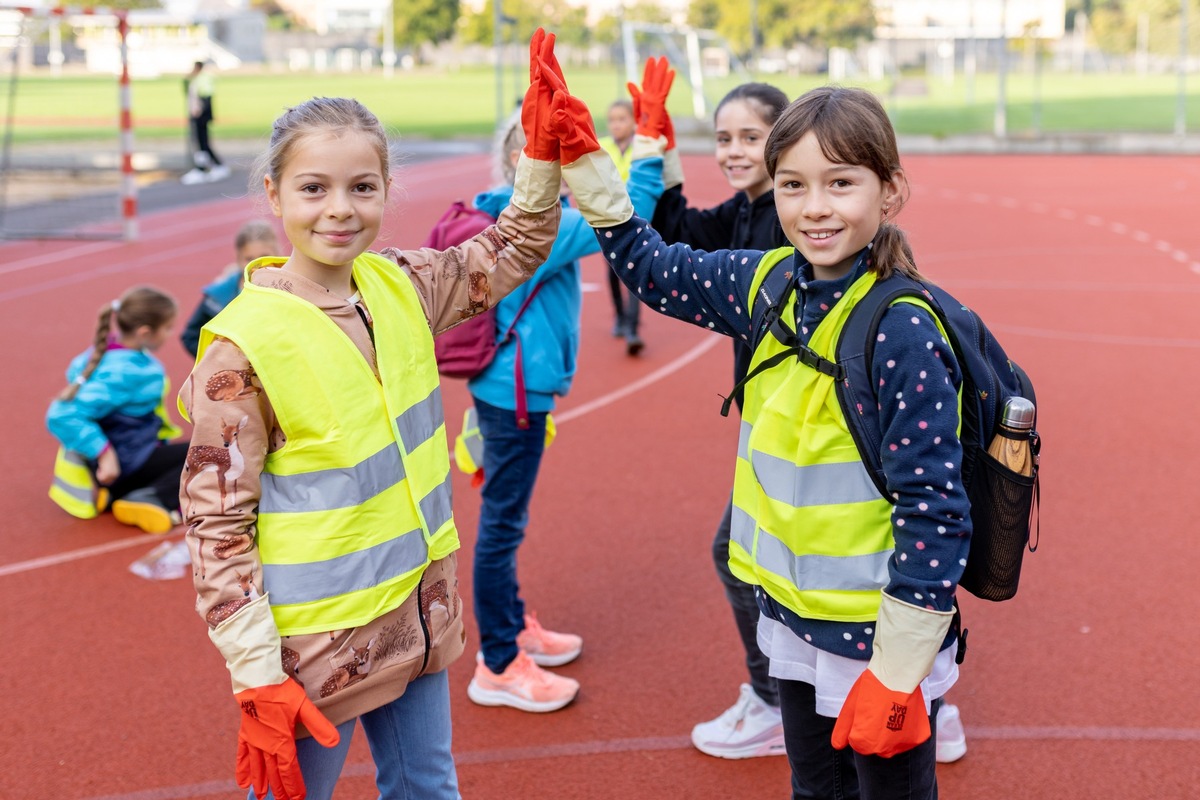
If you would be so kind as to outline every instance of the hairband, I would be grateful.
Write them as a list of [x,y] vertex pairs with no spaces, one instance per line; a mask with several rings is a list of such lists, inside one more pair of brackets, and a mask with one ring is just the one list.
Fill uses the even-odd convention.
[[120,309],[121,304],[119,299],[114,299],[111,303],[111,308],[114,313],[118,313]]

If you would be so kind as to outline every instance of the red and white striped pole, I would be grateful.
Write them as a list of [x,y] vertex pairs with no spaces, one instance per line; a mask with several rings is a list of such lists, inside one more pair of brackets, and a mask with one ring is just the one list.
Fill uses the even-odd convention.
[[117,18],[120,46],[121,71],[119,82],[119,108],[120,152],[122,181],[121,200],[121,214],[123,226],[123,237],[127,242],[137,239],[137,186],[133,163],[133,139],[128,44],[128,22],[126,10],[97,7],[78,8],[66,6],[44,7],[15,6],[11,8],[29,16],[45,16],[62,17],[70,15],[98,16],[111,15]]
[[122,182],[122,214],[124,238],[127,242],[137,239],[137,187],[133,164],[133,138],[128,48],[128,25],[127,14],[123,11],[117,11],[120,44],[121,66],[119,97],[120,113],[120,138]]

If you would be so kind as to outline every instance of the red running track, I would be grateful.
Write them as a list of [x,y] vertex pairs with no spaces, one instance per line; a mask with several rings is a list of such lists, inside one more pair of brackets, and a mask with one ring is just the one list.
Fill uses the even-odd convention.
[[[913,196],[902,216],[923,270],[979,310],[1037,382],[1044,439],[1042,547],[1028,562],[1018,598],[998,606],[964,598],[971,648],[952,699],[962,708],[970,749],[962,762],[938,767],[943,798],[1192,798],[1197,796],[1198,608],[1194,492],[1200,423],[1194,411],[1200,353],[1195,307],[1200,299],[1200,229],[1190,220],[1200,186],[1200,163],[1193,157],[909,157]],[[560,438],[546,456],[520,561],[524,593],[546,624],[580,632],[587,640],[583,658],[562,670],[584,685],[577,703],[550,716],[476,707],[465,698],[474,648],[451,669],[456,750],[464,798],[704,798],[789,796],[785,759],[717,761],[690,748],[688,731],[732,703],[743,676],[736,635],[709,557],[709,543],[731,483],[736,424],[716,413],[730,373],[728,344],[698,330],[646,313],[644,354],[631,360],[609,335],[611,313],[601,259],[587,258],[579,379],[559,410]],[[148,582],[125,568],[155,542],[104,518],[86,523],[68,518],[45,498],[55,448],[41,421],[69,358],[87,345],[97,309],[134,282],[152,282],[175,293],[189,312],[202,285],[228,260],[236,225],[264,208],[251,199],[234,198],[145,217],[140,243],[23,243],[0,246],[4,445],[0,452],[0,604],[5,610],[0,798],[107,800],[240,797],[231,780],[237,716],[222,663],[194,612],[189,581]],[[388,242],[414,246],[448,202],[485,185],[489,169],[481,157],[416,165],[402,173],[388,222]],[[464,594],[470,595],[470,547],[477,518],[477,494],[461,479],[456,488]],[[359,733],[337,798],[374,797],[369,755]],[[727,189],[709,158],[685,158],[693,201],[719,202]],[[454,432],[468,400],[461,382],[446,385],[448,421]],[[183,350],[172,343],[161,354],[177,386],[189,368]]]

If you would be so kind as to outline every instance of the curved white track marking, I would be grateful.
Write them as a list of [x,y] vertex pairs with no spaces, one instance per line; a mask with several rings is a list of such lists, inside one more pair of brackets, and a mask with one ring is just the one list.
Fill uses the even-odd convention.
[[161,534],[144,534],[113,541],[108,543],[6,565],[0,566],[0,577],[12,574],[17,574],[111,552],[151,542],[161,542],[169,537]]
[[702,342],[667,364],[635,381],[609,393],[563,412],[554,416],[556,424],[561,424],[611,404],[650,385],[672,374],[698,358],[726,338],[718,334],[707,337]]
[[[1189,265],[1191,271],[1200,275],[1200,261],[1193,261],[1191,255],[1164,239],[1154,240],[1150,234],[1142,230],[1130,230],[1126,224],[1118,221],[1110,221],[1099,215],[1085,213],[1066,207],[1052,208],[1042,201],[1032,201],[1022,204],[1010,197],[998,197],[978,192],[973,192],[966,195],[969,201],[981,204],[993,203],[1010,210],[1016,210],[1020,208],[1035,214],[1044,214],[1053,211],[1055,215],[1064,220],[1080,220],[1093,227],[1105,227],[1118,236],[1127,236],[1140,244],[1151,244],[1156,251],[1166,254],[1176,262]],[[953,189],[942,188],[936,191],[940,199],[952,201],[959,199],[963,194]],[[946,255],[924,255],[923,263],[945,259]],[[1053,251],[1040,247],[1034,253],[1045,254]],[[1071,251],[1076,255],[1082,251]]]

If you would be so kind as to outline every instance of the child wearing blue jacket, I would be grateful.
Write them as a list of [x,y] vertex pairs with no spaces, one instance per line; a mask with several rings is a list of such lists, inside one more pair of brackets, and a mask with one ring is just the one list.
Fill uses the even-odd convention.
[[51,403],[46,416],[47,427],[61,445],[50,495],[53,500],[74,516],[91,519],[110,503],[113,514],[120,522],[154,533],[167,533],[179,521],[178,486],[188,444],[166,442],[181,433],[167,418],[163,400],[170,385],[162,365],[153,354],[171,334],[177,311],[174,299],[153,287],[135,287],[100,310],[93,345],[73,359],[67,371],[68,387]]
[[[919,278],[905,235],[893,222],[909,193],[893,130],[881,103],[866,90],[821,86],[792,103],[772,128],[765,150],[781,225],[794,249],[699,251],[682,244],[668,245],[633,210],[617,176],[590,152],[562,173],[621,278],[652,308],[675,318],[739,339],[759,341],[750,327],[756,302],[762,278],[776,264],[791,274],[779,321],[807,355],[803,360],[771,331],[756,346],[745,393],[736,467],[729,565],[738,578],[754,585],[761,613],[759,641],[777,681],[794,798],[930,800],[937,797],[933,724],[942,697],[957,679],[955,595],[970,543],[969,503],[961,480],[960,403],[962,371],[930,307],[915,299],[894,303],[882,316],[870,366],[876,384],[887,497],[875,489],[846,425],[829,364],[847,313],[875,283],[895,271]],[[556,77],[553,105],[565,156],[568,140],[584,150],[599,151],[586,107]]]
[[201,329],[239,294],[242,288],[245,267],[255,260],[277,254],[280,250],[274,226],[266,220],[255,219],[246,222],[238,230],[235,236],[235,261],[227,266],[220,275],[203,289],[201,299],[180,336],[181,342],[189,354],[196,356]]
[[[593,232],[578,211],[564,203],[559,232],[549,256],[530,280],[505,297],[496,307],[498,348],[491,364],[467,384],[474,401],[483,447],[484,483],[473,570],[475,616],[480,632],[481,657],[467,692],[471,700],[482,705],[504,705],[535,713],[560,709],[576,698],[578,682],[541,668],[569,663],[581,653],[582,637],[543,629],[534,613],[527,614],[517,582],[517,549],[524,538],[529,506],[544,448],[547,415],[554,409],[556,397],[568,394],[575,372],[580,332],[581,284],[579,259],[600,250]],[[503,184],[474,198],[475,207],[494,216],[507,205],[512,194],[516,158],[526,141],[518,115],[503,125],[497,137],[496,170]],[[634,201],[642,213],[651,214],[661,187],[661,164],[654,147],[643,141],[631,168],[648,172]],[[502,338],[519,313],[513,337]]]

